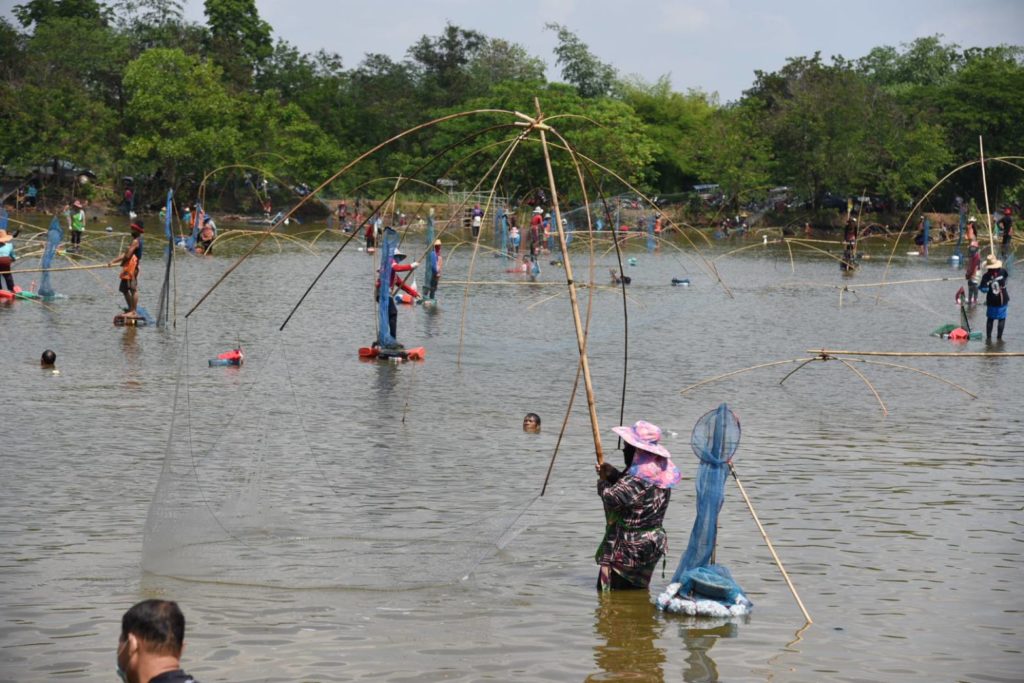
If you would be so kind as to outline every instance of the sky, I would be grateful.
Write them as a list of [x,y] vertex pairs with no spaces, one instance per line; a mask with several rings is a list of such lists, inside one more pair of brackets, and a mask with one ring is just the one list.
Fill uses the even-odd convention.
[[[366,53],[376,52],[401,60],[410,46],[423,35],[438,36],[447,23],[519,44],[548,63],[548,79],[562,80],[554,61],[555,33],[544,28],[547,22],[561,23],[575,33],[599,59],[614,66],[623,75],[636,75],[650,83],[667,74],[675,91],[697,89],[718,94],[722,102],[736,100],[754,81],[754,70],[774,71],[782,67],[788,57],[811,56],[818,50],[826,60],[836,54],[852,59],[865,55],[873,46],[906,44],[919,37],[942,34],[946,40],[968,48],[1005,44],[1024,45],[1024,0],[861,0],[853,3],[834,0],[619,0],[502,0],[255,0],[261,17],[273,27],[276,36],[309,53],[322,49],[341,55],[345,69],[357,66]],[[205,23],[202,0],[184,0],[186,19]],[[0,9],[8,17],[12,6],[24,0],[0,0]]]

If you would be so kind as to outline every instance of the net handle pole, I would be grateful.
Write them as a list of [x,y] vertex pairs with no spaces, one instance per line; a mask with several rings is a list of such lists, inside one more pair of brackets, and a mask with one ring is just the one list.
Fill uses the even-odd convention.
[[990,252],[995,255],[994,238],[994,234],[988,196],[987,183],[985,167],[985,161],[983,145],[983,138],[979,134],[979,150],[981,171],[986,212],[986,221],[988,225],[990,246]]
[[534,125],[539,131],[553,207],[554,216],[567,283],[582,370],[595,450],[597,466],[603,465],[604,460],[588,358],[586,351],[586,340],[579,311],[575,284],[564,231],[562,224],[557,191],[545,132],[548,127],[543,122],[539,99],[534,98],[537,115]]
[[785,569],[781,560],[777,554],[771,541],[759,519],[731,461],[728,463],[729,469],[750,512],[754,521],[767,545],[770,552],[801,611],[807,623],[812,625],[813,621],[802,601],[794,585]]

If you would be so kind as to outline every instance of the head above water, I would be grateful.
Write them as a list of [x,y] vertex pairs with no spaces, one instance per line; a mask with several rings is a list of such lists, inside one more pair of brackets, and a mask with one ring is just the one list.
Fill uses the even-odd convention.
[[541,418],[535,413],[526,413],[523,422],[523,430],[527,432],[539,432],[541,427]]
[[41,367],[46,368],[50,368],[55,365],[56,357],[56,353],[50,349],[46,349],[42,354],[41,359]]
[[154,672],[162,673],[179,669],[184,640],[185,618],[175,602],[151,599],[136,604],[123,615],[116,656],[118,674],[129,683],[152,679]]

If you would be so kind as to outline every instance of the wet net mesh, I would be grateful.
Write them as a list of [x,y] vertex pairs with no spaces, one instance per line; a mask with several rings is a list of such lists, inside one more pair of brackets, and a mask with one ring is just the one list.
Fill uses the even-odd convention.
[[[379,255],[352,254],[346,268],[330,272],[283,331],[277,329],[294,301],[258,296],[266,275],[261,267],[240,268],[202,309],[178,323],[182,338],[173,402],[162,470],[146,520],[142,565],[148,572],[190,580],[295,588],[351,588],[386,591],[452,584],[479,572],[522,530],[551,514],[560,499],[557,493],[537,499],[542,477],[535,460],[522,457],[522,435],[518,424],[488,432],[485,440],[476,439],[478,430],[453,429],[452,415],[466,415],[475,422],[490,393],[477,377],[448,377],[441,389],[422,364],[358,360],[358,348],[373,331],[382,310],[372,293],[378,265],[389,263],[397,235],[385,231]],[[208,360],[237,345],[244,345],[246,361],[242,367],[209,367]],[[239,317],[238,307],[258,313]],[[417,309],[405,308],[399,314],[410,317]]]
[[57,296],[52,285],[50,269],[58,247],[62,240],[64,235],[63,230],[56,215],[51,221],[50,225],[47,232],[47,242],[43,254],[41,262],[42,274],[38,291],[38,294],[44,298]]
[[658,605],[665,609],[709,616],[730,616],[728,608],[714,603],[736,606],[732,614],[747,613],[750,604],[726,567],[715,563],[714,559],[717,536],[718,517],[724,500],[724,486],[729,473],[729,465],[739,444],[741,433],[739,420],[726,404],[722,404],[698,419],[691,436],[691,446],[700,461],[696,479],[697,511],[687,548],[682,555],[669,587],[658,599]]

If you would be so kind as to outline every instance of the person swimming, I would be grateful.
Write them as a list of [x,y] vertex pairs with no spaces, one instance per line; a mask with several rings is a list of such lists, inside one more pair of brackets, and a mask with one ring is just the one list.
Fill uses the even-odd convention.
[[523,431],[533,433],[539,432],[541,428],[541,418],[535,413],[530,412],[525,415],[523,422]]

